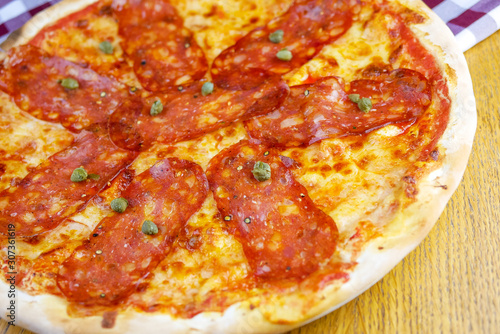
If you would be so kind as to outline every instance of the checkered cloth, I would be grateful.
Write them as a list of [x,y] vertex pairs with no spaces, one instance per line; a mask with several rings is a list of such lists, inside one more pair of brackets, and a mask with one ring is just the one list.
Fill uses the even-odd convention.
[[33,16],[61,0],[48,0],[50,1],[42,0],[0,0],[0,43],[4,41],[11,32],[19,28]]
[[467,50],[500,29],[500,0],[423,0],[427,5],[446,22],[448,26],[454,34],[460,46],[463,51]]
[[[462,50],[465,51],[500,29],[500,0],[424,0],[424,2],[438,14],[447,24],[456,37]],[[17,29],[37,13],[62,0],[0,0],[0,43],[6,39],[9,33]]]

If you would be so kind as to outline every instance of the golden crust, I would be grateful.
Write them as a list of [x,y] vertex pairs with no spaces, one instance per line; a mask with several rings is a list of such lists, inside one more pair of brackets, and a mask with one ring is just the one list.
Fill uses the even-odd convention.
[[89,5],[99,1],[97,0],[65,0],[50,7],[34,16],[25,24],[20,28],[10,34],[8,38],[0,45],[1,48],[6,51],[15,46],[26,44],[41,30],[45,27],[49,26],[62,18],[84,8]]
[[[423,240],[439,217],[450,197],[458,186],[466,166],[470,152],[476,127],[476,112],[471,80],[465,59],[448,28],[432,11],[419,0],[391,0],[393,4],[406,6],[429,18],[424,24],[416,24],[411,28],[423,43],[444,63],[440,63],[448,81],[452,103],[449,124],[438,144],[443,151],[444,158],[440,168],[425,176],[419,183],[420,191],[414,203],[401,210],[396,217],[406,227],[405,233],[389,238],[377,238],[370,242],[359,257],[357,267],[352,273],[348,282],[339,286],[329,286],[317,293],[324,298],[308,311],[299,321],[284,325],[273,323],[266,318],[258,307],[251,310],[247,301],[234,304],[222,313],[202,313],[190,319],[177,319],[165,314],[140,313],[132,310],[119,314],[112,329],[101,328],[102,316],[75,318],[68,316],[66,309],[67,303],[64,299],[50,295],[30,296],[20,290],[18,298],[19,319],[17,324],[40,333],[131,333],[138,332],[159,333],[168,328],[169,333],[273,333],[282,332],[314,320],[348,302],[376,283]],[[67,15],[95,2],[95,0],[66,0],[37,15],[22,28],[8,38],[1,46],[5,50],[17,45],[26,43],[44,27]],[[0,281],[0,305],[7,305],[8,284]],[[435,184],[447,185],[446,190]]]

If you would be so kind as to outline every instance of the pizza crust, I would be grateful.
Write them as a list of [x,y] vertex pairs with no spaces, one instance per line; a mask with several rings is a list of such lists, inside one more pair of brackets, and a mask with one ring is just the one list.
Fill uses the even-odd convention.
[[[206,312],[189,319],[177,319],[165,314],[141,313],[131,310],[118,314],[114,328],[102,329],[102,316],[79,318],[69,318],[66,309],[68,304],[64,299],[51,295],[31,296],[18,289],[16,324],[39,333],[134,333],[138,332],[161,333],[167,328],[170,333],[280,333],[304,325],[338,308],[358,296],[382,278],[425,238],[439,217],[451,196],[458,186],[465,170],[472,145],[477,119],[472,83],[465,59],[451,32],[438,16],[419,0],[390,0],[395,4],[399,3],[429,18],[424,24],[415,25],[411,28],[437,58],[446,61],[442,65],[448,81],[452,101],[449,124],[438,144],[444,155],[442,166],[425,177],[420,184],[416,202],[403,210],[395,217],[406,226],[406,233],[390,238],[376,238],[364,249],[358,260],[358,264],[347,283],[340,286],[330,286],[319,292],[324,298],[297,321],[287,324],[271,323],[257,307],[250,310],[250,303],[246,301],[234,304],[222,313]],[[97,1],[95,0],[65,0],[38,14],[1,44],[3,50],[27,43],[44,27]],[[10,301],[6,298],[10,286],[3,280],[0,284],[0,307],[6,307]],[[435,185],[447,185],[446,189]]]
[[9,36],[0,46],[5,51],[6,51],[15,46],[26,44],[42,29],[54,23],[58,20],[82,9],[98,1],[99,0],[64,0],[44,10],[33,17],[25,24],[20,28],[10,34]]

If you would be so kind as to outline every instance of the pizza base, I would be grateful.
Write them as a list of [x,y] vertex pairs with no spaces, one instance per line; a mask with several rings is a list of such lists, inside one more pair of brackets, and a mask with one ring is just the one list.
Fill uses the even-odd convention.
[[[356,268],[350,275],[350,279],[339,288],[329,286],[318,292],[324,298],[297,321],[285,324],[273,323],[265,317],[258,307],[251,310],[249,301],[236,303],[223,312],[205,312],[189,319],[173,318],[167,314],[142,313],[131,310],[118,314],[113,328],[102,328],[102,316],[75,318],[68,316],[66,309],[68,304],[66,300],[52,295],[31,296],[17,289],[16,314],[16,324],[39,333],[134,333],[138,332],[159,333],[270,333],[284,332],[313,321],[349,302],[381,279],[424,239],[443,211],[449,199],[458,186],[463,175],[471,149],[477,121],[475,102],[471,79],[465,59],[451,32],[438,16],[419,0],[390,0],[410,8],[427,17],[426,23],[412,26],[412,30],[441,63],[442,68],[448,82],[452,101],[448,126],[439,142],[444,158],[441,167],[420,180],[418,193],[415,203],[401,210],[394,219],[405,225],[407,233],[389,238],[377,238],[371,241],[359,256]],[[0,45],[3,50],[27,43],[44,27],[97,1],[94,0],[65,0],[38,14]],[[9,301],[7,297],[9,286],[6,282],[0,281],[0,305],[7,307]],[[276,314],[287,312],[286,308],[276,306]],[[446,190],[435,184],[447,185]]]

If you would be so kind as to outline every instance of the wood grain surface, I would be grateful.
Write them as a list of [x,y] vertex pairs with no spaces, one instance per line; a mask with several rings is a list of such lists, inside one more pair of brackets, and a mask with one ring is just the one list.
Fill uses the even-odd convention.
[[462,182],[452,197],[445,210],[427,238],[383,279],[363,294],[341,308],[310,324],[290,332],[290,334],[345,333],[500,333],[500,102],[500,31],[465,53],[473,81],[478,113],[478,126],[471,156]]
[[[310,324],[289,332],[289,334],[346,333],[500,333],[500,110],[500,31],[465,53],[473,81],[478,113],[478,127],[471,157],[462,182],[450,201],[438,222],[424,242],[379,282],[366,292],[341,308]],[[9,325],[2,319],[0,326],[0,334],[32,333],[21,328]]]

